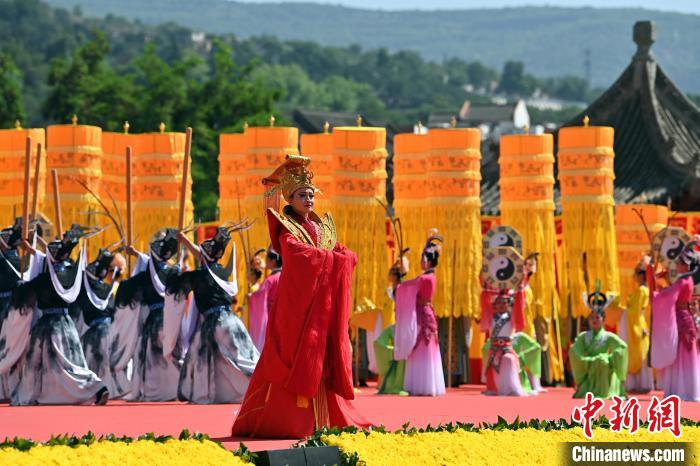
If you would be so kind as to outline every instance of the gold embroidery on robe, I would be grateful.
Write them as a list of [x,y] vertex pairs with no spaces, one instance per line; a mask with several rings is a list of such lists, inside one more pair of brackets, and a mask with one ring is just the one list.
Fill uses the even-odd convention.
[[316,224],[319,228],[320,233],[319,238],[319,244],[317,245],[303,226],[294,219],[291,206],[287,205],[282,210],[282,214],[271,208],[267,210],[273,214],[288,231],[299,241],[303,243],[318,247],[325,250],[333,250],[337,241],[337,231],[332,217],[330,213],[326,213],[322,218],[313,212],[309,213],[309,219]]

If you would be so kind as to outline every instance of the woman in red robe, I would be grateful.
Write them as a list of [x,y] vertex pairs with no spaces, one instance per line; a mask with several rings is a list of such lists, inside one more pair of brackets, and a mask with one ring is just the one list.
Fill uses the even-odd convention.
[[[264,348],[232,430],[232,435],[271,438],[302,438],[323,427],[368,426],[367,422],[355,411],[350,402],[354,397],[351,368],[351,347],[348,335],[348,323],[352,274],[357,261],[355,254],[336,241],[336,232],[332,217],[327,213],[322,219],[313,211],[315,188],[312,182],[313,175],[307,169],[310,158],[289,155],[284,164],[262,182],[271,189],[266,193],[268,224],[273,248],[281,254],[284,268],[280,275],[277,297],[270,312]],[[279,202],[280,191],[288,204],[280,211],[274,204]]]

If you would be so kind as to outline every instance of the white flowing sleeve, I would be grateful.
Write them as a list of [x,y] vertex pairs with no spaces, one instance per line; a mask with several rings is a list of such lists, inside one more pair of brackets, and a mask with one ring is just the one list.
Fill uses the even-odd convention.
[[420,286],[420,282],[416,279],[400,283],[396,291],[396,318],[394,344],[394,359],[401,360],[407,359],[413,350],[417,341],[418,329],[416,309],[417,296]]

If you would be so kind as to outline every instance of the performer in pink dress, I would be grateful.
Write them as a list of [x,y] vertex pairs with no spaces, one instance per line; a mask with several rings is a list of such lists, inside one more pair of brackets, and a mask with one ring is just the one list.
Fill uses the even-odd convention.
[[438,328],[435,313],[431,302],[436,286],[435,268],[440,254],[439,236],[434,234],[429,237],[422,254],[421,263],[423,274],[411,280],[398,285],[396,301],[396,322],[395,355],[396,360],[406,359],[406,367],[404,389],[411,395],[439,396],[445,394],[445,384],[438,338]]
[[524,305],[523,286],[516,292],[510,289],[501,289],[491,303],[492,295],[497,291],[485,287],[482,293],[482,304],[481,331],[489,333],[490,345],[486,361],[486,389],[485,394],[503,396],[526,396],[521,383],[519,356],[512,348],[512,336],[524,328]]
[[690,310],[690,303],[693,299],[694,278],[700,271],[700,256],[694,248],[697,242],[690,242],[681,252],[678,262],[678,271],[682,274],[671,286],[659,292],[654,293],[652,309],[651,360],[652,364],[657,370],[657,386],[664,391],[665,396],[676,395],[684,401],[700,401],[700,355],[698,351],[697,328]]
[[276,298],[278,285],[282,268],[282,256],[270,245],[266,253],[266,268],[271,270],[270,275],[263,282],[259,289],[249,294],[248,298],[249,308],[249,332],[257,349],[261,352],[264,345],[268,319],[268,314]]

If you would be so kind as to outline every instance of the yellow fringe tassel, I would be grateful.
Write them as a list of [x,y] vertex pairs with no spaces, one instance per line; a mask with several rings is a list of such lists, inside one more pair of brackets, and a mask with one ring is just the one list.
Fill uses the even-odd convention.
[[585,317],[591,312],[583,301],[583,291],[591,293],[592,289],[586,290],[582,261],[583,253],[587,253],[587,269],[589,280],[588,286],[593,287],[596,280],[601,280],[603,291],[619,294],[620,286],[613,206],[612,203],[564,202],[562,211],[564,263],[559,265],[563,271],[562,296],[571,298],[573,317]]
[[[454,317],[480,317],[480,273],[482,264],[481,221],[480,205],[472,203],[451,203],[432,204],[425,208],[425,226],[438,229],[439,233],[445,240],[436,271],[437,277],[437,287],[433,302],[434,308],[438,318],[448,317],[452,310]],[[419,252],[411,257],[419,259],[427,234],[427,228],[421,243],[410,246]],[[456,262],[453,266],[453,249],[456,244]]]
[[343,202],[343,198],[336,198],[333,203],[333,216],[336,224],[338,241],[342,243],[356,254],[358,258],[358,262],[353,279],[352,289],[353,299],[352,304],[353,308],[366,297],[376,304],[387,286],[388,264],[385,225],[385,210],[373,199],[364,203],[359,203],[353,199],[349,202]]

